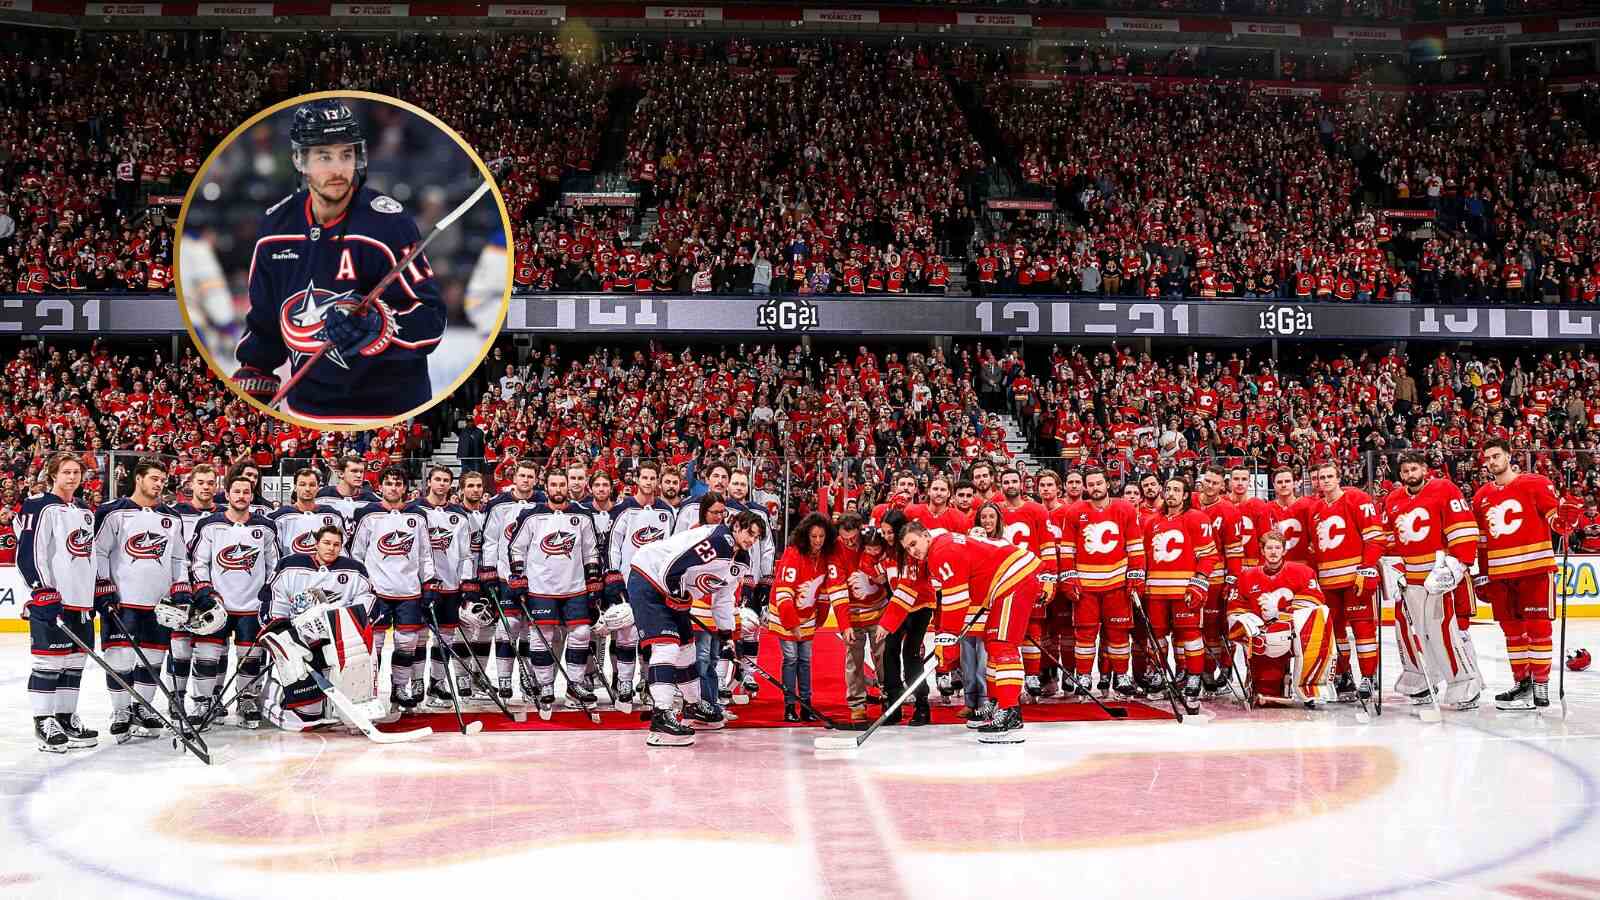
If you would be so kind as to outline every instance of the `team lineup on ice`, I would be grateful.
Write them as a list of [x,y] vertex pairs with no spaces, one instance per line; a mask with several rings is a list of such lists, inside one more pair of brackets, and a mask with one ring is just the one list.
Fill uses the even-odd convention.
[[[525,861],[564,874],[639,848],[715,864],[736,879],[788,873],[764,891],[784,896],[1023,896],[1081,883],[1115,896],[1264,892],[1282,895],[1594,896],[1600,867],[1576,851],[1595,836],[1597,686],[1582,647],[1600,635],[1590,621],[1568,622],[1557,599],[1553,533],[1569,513],[1544,477],[1517,472],[1503,441],[1483,451],[1491,481],[1468,498],[1414,454],[1400,458],[1400,485],[1380,501],[1340,483],[1336,466],[1312,467],[1313,496],[1297,497],[1294,473],[1280,469],[1271,501],[1249,497],[1243,470],[1206,469],[1198,482],[1148,478],[1115,497],[1102,469],[1041,477],[1039,500],[1024,497],[1014,469],[981,484],[969,519],[938,476],[918,504],[914,478],[867,515],[805,516],[777,554],[768,515],[744,475],[713,464],[706,494],[684,501],[677,473],[642,464],[631,496],[618,500],[605,473],[520,463],[507,490],[489,497],[483,476],[430,469],[415,501],[404,469],[384,468],[371,491],[362,459],[344,458],[330,486],[312,468],[295,473],[293,501],[274,510],[260,500],[256,467],[194,468],[170,505],[167,464],[149,458],[134,466],[132,495],[90,511],[73,498],[84,469],[72,453],[49,459],[49,491],[28,500],[16,522],[32,652],[8,637],[5,686],[28,697],[32,733],[7,726],[8,861],[0,876],[9,897],[120,896],[253,897],[439,883]],[[843,676],[845,707],[821,701],[812,683]],[[633,896],[631,885],[573,879],[584,890]],[[706,886],[661,881],[648,890],[677,897]],[[1495,616],[1474,626],[1480,598]]]

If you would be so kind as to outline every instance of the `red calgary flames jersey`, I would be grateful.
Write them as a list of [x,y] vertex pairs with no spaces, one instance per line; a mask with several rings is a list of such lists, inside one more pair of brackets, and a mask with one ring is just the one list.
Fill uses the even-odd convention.
[[1082,590],[1104,591],[1124,586],[1129,569],[1144,570],[1146,561],[1143,534],[1138,524],[1138,513],[1125,499],[1109,499],[1103,510],[1086,501],[1058,509],[1061,537],[1058,546],[1058,577],[1075,579]]
[[1000,504],[1006,540],[1016,546],[1026,550],[1043,559],[1054,554],[1054,537],[1047,524],[1048,514],[1042,505],[1026,499],[1018,509],[1008,508],[1004,503]]
[[1521,473],[1503,487],[1492,481],[1476,491],[1471,504],[1479,531],[1478,559],[1479,573],[1492,578],[1517,578],[1554,572],[1555,566],[1551,529],[1559,510],[1560,503],[1551,480],[1537,474]]
[[1260,547],[1260,538],[1270,530],[1272,519],[1272,512],[1268,503],[1264,500],[1254,497],[1247,497],[1242,502],[1231,500],[1239,516],[1239,523],[1241,542],[1241,565],[1245,567],[1260,565],[1262,561]]
[[1390,492],[1384,500],[1384,522],[1391,549],[1403,560],[1405,576],[1409,584],[1421,585],[1433,567],[1437,551],[1444,550],[1467,567],[1474,562],[1478,548],[1478,528],[1468,503],[1456,487],[1444,479],[1429,479],[1415,496],[1403,487]]
[[925,563],[933,588],[940,592],[942,603],[939,614],[939,631],[953,633],[961,631],[973,605],[987,610],[992,601],[1002,600],[1026,577],[1037,572],[1040,563],[1036,555],[1013,544],[961,535],[943,534],[932,539]]
[[800,552],[799,548],[792,546],[786,548],[775,569],[769,625],[772,631],[787,640],[807,640],[812,636],[819,620],[823,619],[834,591],[829,581],[829,561]]
[[1311,497],[1300,496],[1286,507],[1275,500],[1267,505],[1271,518],[1271,527],[1284,535],[1285,543],[1285,557],[1288,561],[1311,564],[1311,515],[1317,500]]
[[1209,577],[1219,566],[1214,542],[1206,533],[1206,517],[1197,510],[1189,509],[1174,517],[1158,514],[1147,517],[1144,524],[1145,549],[1148,564],[1147,591],[1151,598],[1181,600],[1192,586],[1204,592],[1209,584]]
[[1384,546],[1384,528],[1375,503],[1365,492],[1346,487],[1332,503],[1318,498],[1312,508],[1310,546],[1318,579],[1324,588],[1342,588],[1352,585],[1358,568],[1376,568]]
[[1207,534],[1214,542],[1226,574],[1237,576],[1243,571],[1244,537],[1238,512],[1231,502],[1222,498],[1209,505],[1204,504],[1197,494],[1194,507],[1206,518]]
[[1230,601],[1227,610],[1230,636],[1242,640],[1244,631],[1233,626],[1234,615],[1250,613],[1260,616],[1265,623],[1271,623],[1301,604],[1326,605],[1326,599],[1310,567],[1302,564],[1285,562],[1276,572],[1270,572],[1263,566],[1248,568],[1240,577],[1237,592]]

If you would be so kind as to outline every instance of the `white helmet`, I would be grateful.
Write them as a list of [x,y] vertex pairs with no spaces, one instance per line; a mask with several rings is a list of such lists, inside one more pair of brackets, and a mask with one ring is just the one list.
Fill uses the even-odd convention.
[[635,625],[631,606],[624,602],[615,604],[604,611],[600,616],[594,628],[595,634],[600,635],[609,634]]

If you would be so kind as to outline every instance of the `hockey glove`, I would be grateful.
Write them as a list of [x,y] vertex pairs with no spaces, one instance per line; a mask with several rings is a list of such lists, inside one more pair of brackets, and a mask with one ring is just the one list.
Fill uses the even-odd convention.
[[108,580],[100,580],[96,582],[95,595],[95,608],[98,613],[104,616],[120,607],[120,596],[114,584]]
[[326,314],[318,337],[329,342],[343,356],[375,356],[387,350],[398,332],[392,313],[384,302],[376,301],[362,314],[334,307]]
[[280,388],[282,382],[276,375],[248,366],[242,366],[231,376],[234,386],[249,397],[265,404],[270,403]]
[[178,582],[173,584],[170,590],[170,599],[174,604],[186,609],[191,605],[192,599],[192,592],[189,583],[183,582]]
[[425,606],[437,610],[440,602],[443,587],[442,582],[437,579],[433,579],[421,585],[422,601]]
[[603,610],[607,609],[626,599],[624,578],[617,572],[606,573],[599,606]]
[[194,605],[201,605],[205,603],[216,594],[213,584],[210,582],[198,582],[193,585],[192,596],[192,601]]
[[468,602],[481,593],[480,585],[477,581],[468,579],[461,582],[460,589],[463,604]]
[[[24,613],[29,606],[40,607],[54,606],[59,607],[62,601],[60,594],[53,588],[42,586],[31,590],[31,601],[24,606]],[[46,620],[53,621],[55,611],[51,611]]]

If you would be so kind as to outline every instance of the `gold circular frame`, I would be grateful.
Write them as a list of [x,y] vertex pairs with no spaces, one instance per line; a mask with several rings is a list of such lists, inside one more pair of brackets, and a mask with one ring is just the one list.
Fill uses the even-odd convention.
[[[255,113],[231,131],[205,158],[188,188],[179,212],[173,249],[173,281],[177,300],[186,331],[208,367],[229,391],[258,411],[291,425],[326,432],[359,432],[375,430],[397,424],[425,412],[458,390],[482,365],[503,329],[512,294],[515,259],[511,221],[501,190],[484,161],[459,133],[430,112],[401,99],[373,92],[352,90],[335,90],[309,93],[287,99]],[[222,371],[196,330],[183,295],[183,280],[180,263],[186,220],[192,203],[205,180],[205,174],[217,157],[247,131],[269,117],[290,108],[318,99],[356,99],[387,104],[402,109],[427,122],[450,138],[467,156],[490,186],[506,239],[505,288],[494,326],[485,338],[477,356],[446,389],[436,393],[426,403],[389,419],[357,424],[341,424],[314,422],[289,415],[245,394],[234,385],[231,374]]]

